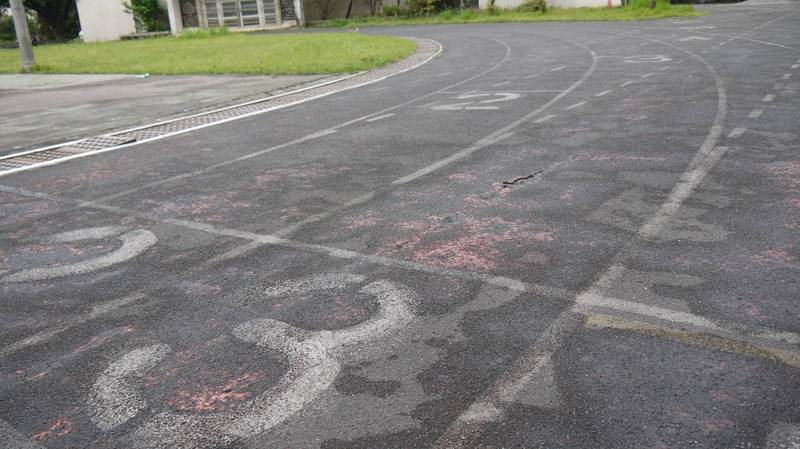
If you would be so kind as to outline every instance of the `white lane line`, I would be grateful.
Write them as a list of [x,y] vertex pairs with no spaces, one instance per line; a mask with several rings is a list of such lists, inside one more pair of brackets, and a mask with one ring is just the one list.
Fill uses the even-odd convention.
[[[304,142],[338,132],[338,128],[349,126],[371,117],[392,111],[436,95],[443,91],[455,88],[492,72],[504,64],[511,56],[511,47],[503,41],[494,38],[486,37],[503,45],[506,49],[504,57],[492,67],[443,88],[369,114],[346,121],[327,129],[312,133],[294,140],[228,160],[207,167],[161,179],[127,190],[95,199],[98,202],[104,202],[153,187],[204,173],[229,165]],[[439,102],[435,101],[420,107],[426,107]],[[427,62],[430,58],[419,64]],[[417,66],[406,69],[411,70]],[[392,75],[387,75],[384,79]]]
[[490,136],[468,147],[430,165],[403,177],[399,178],[392,182],[392,185],[400,185],[408,183],[437,170],[451,163],[464,158],[477,151],[507,138],[514,134],[508,132],[495,136]]
[[664,71],[670,69],[670,68],[669,64],[668,66],[665,66],[659,69],[659,71]]
[[775,99],[776,95],[774,94],[767,94],[763,99],[762,101],[765,102],[771,102]]
[[31,346],[45,342],[62,333],[70,329],[88,322],[92,320],[103,316],[117,309],[142,299],[145,295],[140,293],[136,293],[127,296],[99,304],[90,311],[74,318],[68,318],[61,321],[60,326],[38,332],[28,337],[10,344],[0,349],[0,357],[4,357]]
[[787,74],[784,74],[782,78],[783,80],[787,80],[787,79],[791,78],[792,75],[789,73],[785,73]]
[[394,113],[390,113],[371,118],[366,120],[366,122],[372,122],[384,119],[395,115]]
[[383,90],[388,89],[391,87],[389,86],[383,86],[385,87],[374,88],[376,89],[371,89],[370,92],[377,92]]
[[[476,403],[483,403],[488,406],[483,409],[498,408],[496,415],[501,414],[504,408],[501,402],[512,402],[516,399],[513,394],[504,394],[504,392],[519,391],[517,387],[521,380],[527,383],[531,373],[541,376],[535,370],[541,359],[549,357],[560,348],[566,337],[581,325],[585,307],[580,302],[598,302],[598,291],[623,275],[624,267],[616,263],[610,267],[583,293],[576,298],[576,304],[563,312],[545,328],[533,344],[520,355],[509,370],[503,374],[476,399]],[[727,114],[727,95],[722,78],[710,63],[697,54],[667,42],[642,38],[649,41],[663,44],[685,53],[703,64],[714,80],[717,93],[717,109],[712,126],[702,144],[675,186],[656,214],[641,227],[638,233],[641,237],[647,238],[656,237],[660,231],[675,215],[688,196],[692,194],[724,152],[726,148],[715,146],[722,132]],[[437,442],[436,447],[443,448],[455,448],[464,447],[465,434],[471,437],[483,434],[483,429],[492,418],[489,413],[485,423],[472,421],[465,425],[458,419],[445,430]],[[636,304],[632,304],[637,311],[653,312]],[[672,315],[667,318],[695,319],[690,316],[676,316]],[[623,306],[630,308],[631,304],[621,304],[614,302],[614,306]],[[617,254],[623,254],[626,248],[622,248]]]
[[635,83],[635,81],[630,80],[621,84],[620,87],[625,87]]
[[[452,277],[479,281],[492,285],[518,291],[524,291],[545,296],[565,299],[574,297],[574,294],[559,288],[525,282],[512,278],[471,271],[438,267],[408,260],[361,253],[336,247],[308,243],[285,238],[272,234],[263,234],[222,227],[180,219],[168,218],[156,214],[113,206],[96,202],[65,198],[4,185],[0,185],[0,191],[33,198],[44,199],[86,208],[105,211],[120,215],[133,217],[211,234],[237,238],[261,245],[272,245],[326,255],[334,258],[352,260],[385,266]],[[242,250],[235,250],[241,255]]]
[[[60,164],[68,161],[87,157],[172,137],[206,128],[244,119],[269,112],[287,108],[379,82],[396,75],[410,71],[427,63],[444,51],[444,46],[435,41],[431,41],[438,45],[438,50],[423,60],[413,65],[377,78],[358,83],[298,100],[204,124],[165,134],[128,143],[80,153],[70,156],[8,170],[0,172],[0,177],[24,171]],[[270,97],[255,100],[193,115],[163,121],[114,132],[113,134],[123,134],[164,124],[172,123],[227,110],[238,108],[279,98],[318,88],[363,75],[370,71],[364,71],[339,78]],[[57,148],[68,144],[57,144],[47,147],[30,150],[25,152],[2,156],[0,160],[24,154],[39,152],[49,148]],[[408,102],[385,109],[377,113],[400,107],[408,103]],[[426,96],[423,96],[410,101],[416,101]],[[465,80],[449,87],[462,84]],[[485,73],[478,73],[476,77],[483,75]],[[81,142],[88,139],[81,139],[76,142]],[[495,69],[488,69],[487,73]]]
[[649,72],[649,73],[642,75],[641,78],[647,78],[655,74],[654,72]]
[[563,109],[567,110],[571,110],[582,106],[586,104],[588,102],[584,101],[582,101],[569,106],[568,106]]
[[601,97],[608,94],[609,93],[613,91],[611,90],[607,90],[593,95],[596,97]]
[[534,123],[543,123],[547,121],[548,121],[556,116],[555,114],[551,114],[544,116],[537,119],[532,122]]
[[594,72],[598,63],[598,57],[595,52],[585,45],[576,41],[568,40],[571,42],[585,49],[592,57],[592,62],[590,68],[576,81],[560,93],[538,108],[528,113],[502,128],[490,134],[471,146],[450,156],[392,182],[392,185],[401,185],[415,180],[453,162],[460,160],[485,147],[491,145],[512,135],[510,131],[527,122],[542,113],[584,83]]
[[755,109],[748,114],[748,118],[757,118],[761,116],[764,110],[762,109]]
[[559,66],[551,69],[551,71],[559,71],[564,69],[566,67],[562,65],[563,66]]
[[538,74],[534,74],[526,76],[524,79],[530,79],[540,76],[540,74],[536,73]]
[[791,67],[791,69],[796,69],[800,68],[800,64],[793,64]]
[[507,81],[505,82],[498,83],[494,85],[492,86],[494,87],[499,87],[507,85],[511,83],[511,81]]
[[729,133],[727,137],[733,139],[740,137],[746,130],[746,128],[740,127],[736,127]]

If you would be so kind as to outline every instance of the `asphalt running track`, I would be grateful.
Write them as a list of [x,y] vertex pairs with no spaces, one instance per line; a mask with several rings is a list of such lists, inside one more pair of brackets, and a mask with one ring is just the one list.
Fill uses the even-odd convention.
[[430,63],[371,85],[183,135],[0,177],[0,447],[201,448],[788,448],[800,445],[800,96],[800,2],[754,1],[708,8],[709,17],[648,22],[467,25],[367,30],[433,39],[446,50]]

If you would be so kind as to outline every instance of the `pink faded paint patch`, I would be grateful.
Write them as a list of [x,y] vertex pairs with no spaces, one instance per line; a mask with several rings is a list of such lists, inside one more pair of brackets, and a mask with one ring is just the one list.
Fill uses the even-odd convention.
[[756,261],[784,265],[794,265],[796,262],[796,256],[793,254],[792,247],[787,246],[785,247],[775,248],[763,251],[752,258]]
[[206,413],[224,411],[233,403],[248,399],[253,394],[249,391],[255,382],[263,378],[263,373],[249,372],[229,380],[225,384],[216,386],[202,386],[199,391],[186,389],[178,389],[172,398],[168,399],[167,404],[176,410]]
[[188,216],[201,218],[209,222],[223,222],[229,214],[235,210],[248,208],[251,206],[251,202],[235,198],[241,193],[232,191],[218,193],[211,195],[194,195],[187,198],[183,201],[166,201],[146,200],[142,202],[154,205],[152,212],[159,214],[178,216]]
[[50,425],[48,429],[37,433],[32,436],[32,440],[39,442],[56,437],[60,437],[71,433],[73,429],[73,421],[64,417],[62,417],[57,419]]
[[[529,223],[495,217],[480,219],[470,217],[455,226],[446,224],[445,218],[429,215],[426,219],[402,223],[397,226],[408,235],[389,242],[390,248],[383,252],[407,255],[417,262],[444,268],[455,268],[489,272],[499,265],[505,252],[501,250],[502,246],[514,241],[527,242],[547,242],[555,240],[555,235],[548,230],[537,229]],[[454,232],[461,234],[453,238],[448,237]]]
[[794,160],[770,164],[768,167],[771,172],[787,190],[794,192],[800,192],[800,161]]

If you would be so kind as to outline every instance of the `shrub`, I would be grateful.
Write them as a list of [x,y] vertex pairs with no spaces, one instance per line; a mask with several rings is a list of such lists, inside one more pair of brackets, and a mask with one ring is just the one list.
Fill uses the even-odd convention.
[[461,18],[465,20],[475,19],[476,15],[475,11],[471,9],[465,9],[461,11]]
[[399,17],[407,15],[407,11],[403,7],[394,5],[383,5],[383,12],[385,16],[394,17]]
[[406,5],[407,5],[408,10],[411,15],[429,15],[436,12],[438,8],[437,0],[408,0]]
[[525,12],[546,12],[547,8],[546,0],[524,0],[522,4],[518,7],[518,11]]
[[123,5],[128,13],[132,14],[138,30],[147,32],[168,31],[169,29],[168,17],[166,11],[162,8],[157,0],[130,0],[130,2],[124,2]]
[[[16,43],[16,33],[12,15],[0,14],[0,41],[8,41]],[[29,33],[30,31],[31,38],[35,40],[37,35],[37,26],[36,21],[32,18],[28,16]]]
[[490,15],[496,15],[498,11],[496,6],[495,4],[495,0],[490,0],[488,5],[487,8],[487,13]]

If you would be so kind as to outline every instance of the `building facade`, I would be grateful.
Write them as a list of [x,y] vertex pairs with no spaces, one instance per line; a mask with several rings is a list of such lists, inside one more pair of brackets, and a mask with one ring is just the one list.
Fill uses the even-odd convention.
[[[253,30],[295,25],[301,22],[302,18],[297,12],[300,0],[160,0],[161,5],[168,13],[170,28],[173,34],[177,34],[186,29],[204,29],[224,26],[232,30]],[[125,8],[121,0],[76,0],[82,30],[81,35],[84,41],[92,42],[118,39],[122,36],[137,32],[133,17]]]

